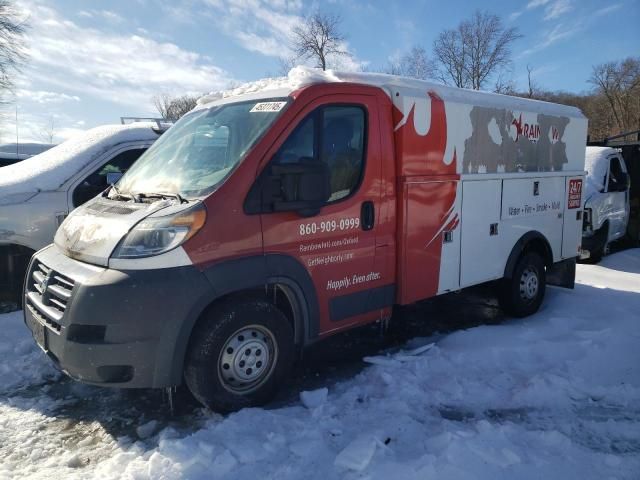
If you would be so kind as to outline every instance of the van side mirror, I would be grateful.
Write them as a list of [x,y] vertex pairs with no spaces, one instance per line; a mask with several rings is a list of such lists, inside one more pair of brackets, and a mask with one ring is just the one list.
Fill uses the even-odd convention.
[[122,177],[124,173],[118,172],[109,172],[106,174],[107,184],[109,185],[113,185],[119,181]]
[[294,211],[305,217],[316,215],[327,202],[331,194],[330,173],[328,166],[323,162],[319,162],[307,157],[302,157],[297,162],[270,165],[262,174],[250,191],[245,201],[244,209],[247,214]]
[[[296,211],[303,216],[311,216],[316,215],[329,199],[331,192],[329,167],[323,162],[319,162],[309,158],[301,158],[298,162],[287,164],[272,164],[270,178],[273,186],[271,199],[267,199],[272,203],[273,211],[279,212],[288,211]],[[278,192],[278,183],[280,187]]]

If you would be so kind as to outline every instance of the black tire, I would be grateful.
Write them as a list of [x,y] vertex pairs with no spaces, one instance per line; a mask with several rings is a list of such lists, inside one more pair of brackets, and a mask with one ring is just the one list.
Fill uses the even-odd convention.
[[594,248],[590,253],[587,263],[594,264],[599,263],[606,254],[607,250],[608,230],[608,223],[606,223],[594,233],[596,239]]
[[516,265],[511,278],[506,278],[502,280],[499,299],[500,305],[507,314],[517,317],[526,317],[536,312],[539,308],[543,300],[546,288],[546,278],[545,265],[541,255],[532,251],[521,256]]
[[271,399],[284,379],[288,376],[292,365],[294,350],[293,331],[286,316],[273,304],[261,298],[242,300],[235,297],[213,307],[199,323],[192,334],[185,364],[184,376],[186,385],[199,402],[215,411],[227,412],[246,407],[263,405]]

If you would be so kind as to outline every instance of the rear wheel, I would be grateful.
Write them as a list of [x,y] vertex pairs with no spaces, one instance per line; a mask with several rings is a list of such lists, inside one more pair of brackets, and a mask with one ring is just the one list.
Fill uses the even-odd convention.
[[283,380],[289,373],[293,357],[293,331],[285,315],[273,304],[263,299],[243,300],[232,299],[213,308],[194,331],[188,351],[184,375],[186,384],[198,401],[215,411],[232,411],[245,407],[261,405],[270,400]]
[[499,301],[502,308],[506,313],[518,317],[524,317],[535,313],[539,308],[543,300],[546,288],[546,278],[544,261],[540,255],[534,252],[530,252],[521,256],[517,264],[510,279],[504,278],[502,282]]

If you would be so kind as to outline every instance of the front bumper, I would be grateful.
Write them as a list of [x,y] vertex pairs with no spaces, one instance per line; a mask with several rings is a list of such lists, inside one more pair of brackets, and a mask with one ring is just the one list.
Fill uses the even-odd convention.
[[180,384],[182,375],[182,358],[175,358],[180,342],[185,342],[183,327],[188,318],[192,317],[199,300],[211,288],[205,276],[192,266],[150,270],[122,271],[94,266],[71,259],[52,245],[37,253],[31,261],[26,278],[24,304],[25,322],[42,348],[63,372],[75,379],[86,383],[122,387],[166,387]]

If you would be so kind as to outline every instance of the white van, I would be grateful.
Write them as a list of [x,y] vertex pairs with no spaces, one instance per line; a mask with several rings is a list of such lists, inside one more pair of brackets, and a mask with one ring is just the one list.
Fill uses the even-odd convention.
[[70,211],[97,195],[120,177],[145,150],[149,148],[162,132],[163,126],[149,122],[131,124],[102,126],[87,131],[51,149],[15,164],[0,168],[0,300],[21,303],[20,298],[25,271],[32,254],[53,241],[55,231]]
[[588,251],[590,260],[597,262],[607,252],[610,242],[618,240],[625,236],[630,214],[630,179],[624,159],[618,150],[610,147],[587,147],[586,151],[585,166],[587,173],[584,196],[584,215],[582,241],[583,250]]

